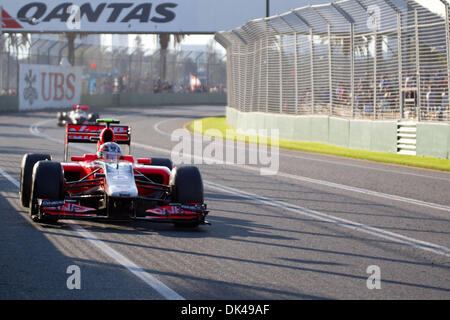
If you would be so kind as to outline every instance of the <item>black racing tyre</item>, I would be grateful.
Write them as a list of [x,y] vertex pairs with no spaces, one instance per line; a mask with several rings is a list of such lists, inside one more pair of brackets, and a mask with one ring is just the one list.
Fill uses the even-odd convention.
[[32,179],[33,168],[35,164],[39,161],[46,160],[51,160],[51,156],[47,154],[27,154],[23,156],[21,165],[20,186],[20,201],[23,207],[28,208],[29,206],[29,202],[31,193]]
[[63,170],[61,165],[59,162],[49,161],[38,161],[33,168],[32,179],[32,186],[30,200],[30,216],[34,222],[56,222],[57,218],[47,218],[39,216],[39,213],[37,207],[37,199],[46,199],[54,201],[63,200],[64,196],[63,192],[64,182]]
[[57,125],[61,127],[64,126],[65,115],[66,114],[62,112],[58,112],[57,115]]
[[[176,168],[172,172],[170,180],[170,184],[172,191],[172,203],[189,204],[203,204],[204,200],[203,181],[199,170],[197,167],[189,166]],[[200,222],[198,221],[185,223],[187,222],[174,223],[176,227],[196,228]]]
[[171,160],[172,159],[162,158],[151,158],[151,165],[156,166],[163,166],[169,168],[169,170],[172,170],[173,168],[173,164]]
[[199,169],[196,167],[190,166],[181,167],[175,168],[172,172],[170,180],[170,185],[172,188],[172,200],[174,203],[187,204],[202,204],[204,200],[203,183],[201,175]]
[[96,120],[100,118],[99,114],[97,113],[92,113],[94,114],[90,114],[88,120],[90,122],[96,122]]

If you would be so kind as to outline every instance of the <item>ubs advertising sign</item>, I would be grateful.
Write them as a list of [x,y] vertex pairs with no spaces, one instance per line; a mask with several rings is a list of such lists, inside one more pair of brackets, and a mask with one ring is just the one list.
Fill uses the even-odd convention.
[[28,1],[24,0],[2,1],[3,11],[3,31],[50,32],[85,32],[108,33],[146,33],[169,32],[200,33],[214,33],[220,30],[226,30],[236,28],[249,20],[266,16],[266,0],[152,0],[148,1],[136,0],[118,0],[98,1],[76,0],[71,1],[55,0]]
[[48,108],[52,108],[69,107],[80,102],[82,83],[82,68],[78,67],[66,67],[43,65],[21,64],[19,68],[19,110],[24,110]]

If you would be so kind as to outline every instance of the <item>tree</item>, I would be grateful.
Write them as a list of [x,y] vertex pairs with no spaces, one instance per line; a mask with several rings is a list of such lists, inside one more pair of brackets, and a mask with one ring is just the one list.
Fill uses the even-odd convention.
[[226,82],[226,62],[218,56],[218,54],[215,48],[216,41],[213,38],[208,44],[206,50],[207,60],[207,64],[206,69],[207,67],[206,78],[206,86],[209,87],[219,86],[220,84],[224,85]]
[[27,33],[8,33],[8,36],[6,37],[6,41],[8,44],[8,52],[7,75],[8,80],[6,86],[6,90],[9,90],[10,86],[10,80],[15,78],[17,80],[12,80],[17,82],[18,70],[12,78],[10,75],[10,68],[9,57],[12,56],[11,53],[13,50],[15,54],[16,65],[19,66],[19,54],[20,50],[25,48],[29,45],[30,41]]
[[[134,78],[134,89],[138,92],[141,85],[142,67],[142,63],[143,57],[145,53],[143,46],[141,35],[137,35],[134,40],[135,45],[134,50],[130,53],[129,60],[129,76],[130,80]],[[134,71],[131,69],[134,64]]]
[[166,80],[167,74],[167,49],[171,39],[171,35],[173,37],[174,45],[175,46],[180,43],[181,43],[184,38],[185,38],[186,34],[177,34],[161,33],[158,35],[160,47],[160,79],[162,82]]
[[8,35],[8,39],[9,47],[15,48],[14,49],[17,62],[19,59],[19,51],[24,48],[25,48],[30,44],[30,40],[27,33],[9,33]]
[[73,67],[75,64],[75,41],[77,37],[82,38],[87,37],[88,34],[87,33],[83,33],[67,32],[69,33],[65,33],[65,38],[67,39],[68,47],[68,60]]

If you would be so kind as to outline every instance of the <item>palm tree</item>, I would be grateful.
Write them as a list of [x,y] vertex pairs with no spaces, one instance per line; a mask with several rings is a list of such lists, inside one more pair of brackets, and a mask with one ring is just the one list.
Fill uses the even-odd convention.
[[68,60],[73,67],[75,64],[75,40],[78,36],[81,40],[81,38],[87,37],[88,34],[87,33],[83,33],[67,32],[69,33],[65,33],[65,38],[67,39],[68,45]]
[[[30,41],[27,33],[8,33],[7,39],[8,47],[8,61],[9,61],[9,57],[11,56],[11,49],[13,49],[17,66],[19,65],[19,53],[21,49],[26,48],[28,44],[29,46]],[[9,62],[8,62],[7,66],[7,72],[8,78],[6,90],[9,90],[10,86],[9,87],[10,81],[10,66]],[[16,76],[14,77],[18,77],[18,72],[16,72]]]
[[25,48],[30,44],[30,40],[27,33],[9,33],[8,37],[9,41],[9,47],[13,47],[15,52],[17,62],[19,59],[19,51],[24,48]]
[[185,39],[186,34],[180,34],[182,33],[174,34],[164,33],[160,33],[158,36],[161,50],[160,53],[160,79],[163,83],[166,79],[167,75],[167,50],[170,40],[172,34],[174,45],[175,46],[183,41],[184,37]]

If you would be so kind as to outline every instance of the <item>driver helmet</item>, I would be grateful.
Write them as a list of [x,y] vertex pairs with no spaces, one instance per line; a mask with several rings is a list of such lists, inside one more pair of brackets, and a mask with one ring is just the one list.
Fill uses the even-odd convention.
[[101,159],[113,161],[115,161],[119,160],[122,155],[121,150],[118,144],[113,142],[108,142],[101,145],[97,153],[97,156]]

